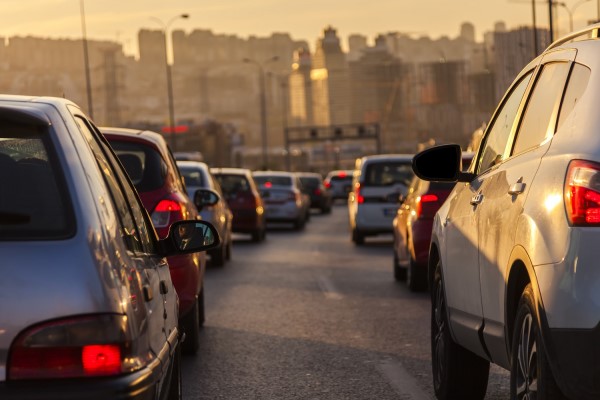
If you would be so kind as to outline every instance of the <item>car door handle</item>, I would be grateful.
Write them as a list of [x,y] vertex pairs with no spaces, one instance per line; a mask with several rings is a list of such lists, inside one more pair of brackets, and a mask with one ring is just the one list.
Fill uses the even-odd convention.
[[478,193],[472,197],[470,201],[470,204],[475,206],[480,204],[483,200],[483,195],[480,193]]
[[144,285],[143,288],[143,293],[144,299],[147,303],[148,302],[152,301],[153,297],[153,293],[152,288],[148,285]]
[[513,195],[517,195],[523,193],[525,189],[526,185],[525,183],[521,182],[516,182],[518,183],[514,183],[510,188],[509,187],[508,194]]
[[167,294],[169,290],[169,288],[165,280],[161,280],[160,283],[160,293],[163,294]]

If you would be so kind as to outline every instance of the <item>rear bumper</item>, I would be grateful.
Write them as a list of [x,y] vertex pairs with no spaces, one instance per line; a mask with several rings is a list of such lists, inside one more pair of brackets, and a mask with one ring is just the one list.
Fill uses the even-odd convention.
[[46,380],[26,381],[10,381],[0,383],[0,399],[7,400],[78,400],[82,399],[91,400],[145,400],[156,399],[161,378],[161,364],[157,359],[152,365],[134,373],[115,377]]
[[355,217],[355,225],[357,230],[364,234],[391,233],[393,232],[393,220],[397,213],[398,204],[388,203],[380,203],[376,204],[362,204],[357,207],[357,211]]
[[427,268],[428,263],[430,246],[433,221],[432,219],[422,219],[411,222],[410,233],[412,252],[412,256],[417,265]]
[[232,210],[233,214],[232,225],[232,231],[242,233],[250,233],[259,229],[263,227],[264,223],[263,218],[257,213],[255,209],[249,210]]

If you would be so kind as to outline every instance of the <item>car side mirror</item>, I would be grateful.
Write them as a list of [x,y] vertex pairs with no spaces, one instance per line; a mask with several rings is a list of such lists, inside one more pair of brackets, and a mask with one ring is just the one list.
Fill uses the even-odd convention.
[[462,156],[461,157],[462,150],[458,144],[449,144],[431,147],[413,156],[412,165],[413,170],[418,177],[427,181],[456,182],[469,182],[475,178],[475,174],[469,173],[463,173],[461,168]]
[[213,225],[206,221],[190,220],[178,221],[172,224],[169,229],[169,233],[166,238],[159,241],[160,252],[162,256],[167,256],[205,251],[218,246],[221,242],[218,232]]
[[212,190],[208,189],[198,189],[194,194],[194,203],[199,211],[206,206],[212,206],[216,204],[220,199],[219,194]]

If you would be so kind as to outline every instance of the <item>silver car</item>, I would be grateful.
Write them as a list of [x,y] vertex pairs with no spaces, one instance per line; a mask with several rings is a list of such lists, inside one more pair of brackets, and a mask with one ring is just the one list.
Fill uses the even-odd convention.
[[177,161],[177,166],[185,180],[185,184],[188,195],[193,200],[198,189],[208,189],[213,191],[218,194],[219,198],[216,204],[198,209],[203,220],[208,221],[217,229],[222,240],[221,245],[209,252],[212,265],[219,266],[223,266],[231,258],[232,244],[232,223],[233,215],[223,194],[219,183],[213,176],[207,164],[203,162],[193,161]]
[[510,399],[600,399],[600,367],[598,351],[600,339],[600,270],[598,260],[598,246],[600,242],[600,103],[600,23],[555,42],[520,72],[500,103],[486,129],[476,155],[467,173],[460,170],[461,148],[457,145],[445,145],[426,150],[414,157],[414,169],[418,176],[427,180],[458,182],[434,218],[428,265],[432,302],[431,338],[434,389],[439,399],[485,398],[490,361],[510,371]]
[[181,399],[180,346],[182,338],[178,329],[177,296],[171,281],[166,256],[209,249],[219,243],[218,233],[204,221],[181,221],[171,226],[170,236],[160,241],[148,216],[122,166],[105,139],[77,105],[65,99],[0,95],[0,294],[0,399]]

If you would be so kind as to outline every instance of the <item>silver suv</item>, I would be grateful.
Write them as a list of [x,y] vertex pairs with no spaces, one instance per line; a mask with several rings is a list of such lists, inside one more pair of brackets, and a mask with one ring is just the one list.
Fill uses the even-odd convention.
[[75,104],[65,99],[0,96],[0,294],[0,399],[181,399],[180,352],[181,335],[178,329],[178,299],[172,284],[166,256],[201,251],[217,246],[220,240],[214,227],[204,221],[180,221],[172,225],[169,236],[160,240],[124,169],[100,132]]
[[600,91],[600,43],[597,24],[556,42],[519,73],[495,112],[484,134],[480,147],[468,172],[460,172],[460,146],[445,145],[423,151],[414,157],[414,171],[422,179],[458,182],[435,217],[428,264],[432,303],[431,324],[431,346],[435,394],[441,399],[484,398],[490,362],[510,370],[511,399],[600,399],[600,360],[598,352],[600,337],[600,269],[598,263],[598,247],[600,240]]

